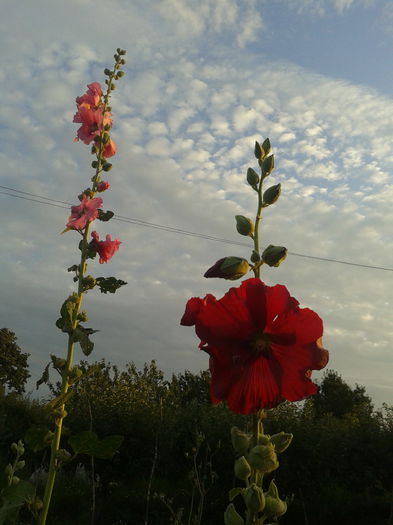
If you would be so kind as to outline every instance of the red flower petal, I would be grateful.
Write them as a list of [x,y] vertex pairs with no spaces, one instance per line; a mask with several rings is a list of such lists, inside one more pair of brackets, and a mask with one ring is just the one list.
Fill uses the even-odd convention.
[[280,285],[269,287],[258,279],[247,279],[237,288],[232,288],[219,300],[210,300],[194,298],[187,303],[186,311],[182,319],[182,324],[195,324],[196,333],[202,341],[200,347],[210,355],[211,385],[211,396],[213,404],[225,399],[230,409],[236,412],[244,414],[252,413],[261,408],[272,408],[285,399],[292,401],[300,400],[316,392],[316,387],[311,381],[311,370],[320,369],[327,365],[328,352],[322,348],[321,339],[323,328],[322,321],[316,313],[309,309],[300,309],[298,301],[292,297],[284,286]]

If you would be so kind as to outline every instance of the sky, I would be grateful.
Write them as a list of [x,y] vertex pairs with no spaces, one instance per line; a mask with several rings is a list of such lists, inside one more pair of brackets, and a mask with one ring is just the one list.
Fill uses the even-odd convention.
[[[122,241],[119,251],[107,265],[94,260],[88,270],[94,275],[115,276],[129,283],[113,295],[90,292],[83,304],[89,315],[89,326],[99,330],[90,362],[104,358],[121,367],[132,360],[139,368],[153,359],[166,374],[207,369],[209,356],[199,350],[194,330],[179,324],[187,299],[211,293],[220,298],[235,282],[203,278],[204,272],[217,260],[229,254],[249,258],[252,245],[235,231],[234,214],[256,217],[255,194],[246,183],[247,167],[258,168],[253,153],[255,140],[271,139],[276,165],[269,182],[283,185],[279,202],[263,212],[261,243],[287,246],[290,254],[279,268],[263,268],[262,277],[267,285],[284,284],[302,306],[314,309],[324,321],[324,345],[330,352],[329,368],[337,371],[350,385],[364,385],[378,409],[384,403],[393,404],[393,326],[392,322],[393,242],[393,98],[393,2],[387,0],[72,0],[65,2],[49,0],[1,0],[0,47],[1,62],[0,151],[1,283],[0,324],[16,333],[20,347],[29,354],[30,378],[28,389],[34,396],[34,386],[51,354],[65,355],[66,337],[54,326],[61,304],[74,289],[68,267],[78,262],[78,233],[62,234],[70,207],[47,199],[77,204],[77,195],[88,186],[92,173],[90,148],[73,140],[78,126],[72,123],[76,99],[92,81],[104,82],[103,68],[112,66],[116,47],[127,49],[125,73],[112,97],[113,137],[119,149],[108,177],[112,187],[103,195],[104,207],[121,216],[203,235],[194,237],[118,220],[93,225],[102,237],[108,233]],[[324,259],[333,259],[365,266],[335,263]],[[85,358],[78,348],[75,359]],[[226,239],[228,243],[202,237]],[[321,380],[322,371],[312,376]]]

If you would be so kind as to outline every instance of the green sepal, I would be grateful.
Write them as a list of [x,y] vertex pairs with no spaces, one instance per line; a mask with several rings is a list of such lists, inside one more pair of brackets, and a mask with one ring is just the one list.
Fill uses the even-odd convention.
[[99,440],[99,439],[96,433],[89,431],[85,431],[78,434],[71,436],[68,441],[74,452],[74,454],[85,454],[102,459],[111,459],[117,450],[123,442],[124,436],[118,435],[111,435]]
[[114,277],[99,277],[96,279],[96,283],[99,288],[101,292],[106,294],[107,292],[111,293],[115,293],[120,287],[125,285],[128,283],[122,280],[118,279]]
[[263,156],[265,157],[270,153],[271,149],[271,144],[269,138],[266,138],[262,144],[261,149],[262,147],[263,152]]
[[235,462],[234,469],[235,476],[239,479],[243,481],[245,481],[250,477],[251,473],[251,468],[248,462],[244,456],[244,455],[238,458],[237,458]]
[[245,489],[240,487],[234,487],[236,488],[232,488],[229,492],[229,500],[232,502],[238,495],[242,495],[244,493]]
[[232,445],[236,453],[243,455],[247,451],[250,446],[252,436],[239,429],[239,428],[235,426],[231,428],[231,439]]
[[224,513],[224,521],[225,525],[244,525],[244,521],[242,517],[239,515],[234,506],[233,503],[230,503]]
[[252,235],[254,231],[254,225],[251,219],[241,215],[237,215],[235,216],[236,224],[236,228],[239,234],[246,236],[252,236]]
[[270,205],[275,203],[278,199],[280,195],[281,191],[281,184],[277,184],[268,188],[264,193],[263,196],[263,202],[265,206]]
[[264,263],[271,267],[278,267],[281,263],[286,257],[288,252],[286,247],[270,245],[262,252],[262,259]]
[[293,437],[293,435],[294,434],[281,432],[276,434],[272,435],[270,439],[272,444],[275,446],[275,450],[277,453],[281,453],[285,451],[289,446],[292,441]]
[[248,510],[254,513],[260,512],[264,509],[265,505],[265,497],[263,492],[261,488],[254,483],[253,483],[244,491],[243,495],[244,501]]
[[250,168],[248,168],[247,173],[247,181],[250,186],[254,188],[253,189],[257,190],[257,186],[259,182],[260,178],[258,174],[256,173],[254,169]]
[[86,356],[90,355],[94,347],[94,343],[89,339],[89,336],[99,331],[90,328],[84,327],[79,324],[73,332],[72,338],[74,342],[78,342],[80,344],[82,351]]
[[263,160],[261,168],[262,168],[262,174],[265,178],[267,176],[273,171],[274,167],[274,155],[270,155]]
[[110,211],[109,210],[105,212],[101,209],[98,209],[98,219],[101,221],[106,222],[110,220],[114,215],[114,212]]

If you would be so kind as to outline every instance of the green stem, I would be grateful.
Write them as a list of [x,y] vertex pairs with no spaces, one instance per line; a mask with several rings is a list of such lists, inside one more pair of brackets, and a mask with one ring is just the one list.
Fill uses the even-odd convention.
[[[262,191],[263,177],[261,176],[260,182],[258,188],[258,201],[257,212],[255,220],[254,229],[254,238],[253,236],[254,244],[254,249],[256,253],[260,254],[259,241],[259,229],[262,211],[263,206]],[[253,268],[254,275],[256,278],[260,278],[260,271],[261,263],[257,262]]]

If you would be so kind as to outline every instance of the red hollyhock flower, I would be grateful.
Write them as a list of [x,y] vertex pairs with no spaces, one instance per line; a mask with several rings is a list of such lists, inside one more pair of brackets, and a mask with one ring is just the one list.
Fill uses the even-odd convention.
[[204,299],[193,298],[188,301],[185,312],[181,320],[182,325],[195,326],[196,333],[201,340],[199,347],[210,355],[211,383],[210,387],[212,403],[217,403],[225,399],[231,411],[243,414],[255,413],[259,408],[273,408],[284,400],[297,401],[316,393],[318,387],[310,380],[312,370],[322,369],[328,363],[328,353],[322,346],[323,323],[319,316],[309,308],[300,308],[297,300],[291,296],[284,285],[269,287],[257,278],[252,278],[242,282],[239,288],[232,288],[219,300],[209,294]]

